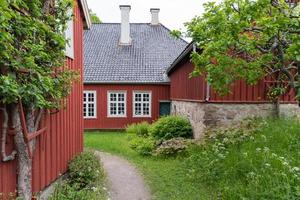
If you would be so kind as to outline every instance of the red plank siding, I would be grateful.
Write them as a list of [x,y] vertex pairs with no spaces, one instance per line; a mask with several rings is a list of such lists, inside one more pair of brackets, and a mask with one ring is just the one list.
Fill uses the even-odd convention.
[[190,73],[194,70],[194,66],[189,60],[185,58],[179,64],[180,66],[171,74],[170,78],[171,82],[170,91],[170,95],[171,99],[175,100],[178,99],[185,99],[192,100],[203,101],[205,100],[205,96],[206,84],[203,77],[196,77],[190,78]]
[[[36,150],[33,159],[33,190],[36,192],[43,189],[66,171],[68,162],[73,156],[83,150],[83,135],[82,102],[83,80],[82,76],[83,72],[82,65],[83,67],[83,44],[82,40],[83,36],[83,19],[78,4],[74,10],[75,17],[74,30],[75,59],[67,59],[66,64],[70,69],[79,71],[81,78],[81,82],[74,84],[71,95],[67,100],[67,107],[55,114],[48,114],[46,118],[42,123],[46,124],[47,128],[47,133],[39,137],[38,136]],[[16,161],[5,163],[0,162],[0,193],[4,193],[6,197],[11,192],[15,192],[16,188],[16,181],[17,177],[16,172]],[[10,136],[7,143],[7,152],[10,152],[13,146],[13,138]]]
[[[171,81],[170,92],[170,96],[171,100],[193,101],[202,102],[207,102],[206,100],[208,92],[207,89],[207,83],[204,76],[194,77],[190,78],[190,74],[193,70],[194,66],[186,56],[173,70],[169,76]],[[209,102],[224,103],[265,103],[270,102],[267,96],[268,87],[270,86],[266,81],[272,80],[268,77],[266,77],[265,80],[261,80],[255,85],[247,85],[246,82],[241,80],[234,83],[231,89],[231,93],[225,96],[221,96],[216,93],[211,87],[209,93]],[[295,97],[295,93],[296,92],[292,91],[281,97],[281,101],[284,103],[296,103]]]
[[[170,100],[170,90],[169,85],[113,85],[109,84],[105,85],[104,84],[100,85],[84,85],[84,90],[93,90],[97,92],[97,119],[84,119],[84,129],[124,129],[127,124],[135,123],[143,121],[151,122],[159,117],[159,101]],[[127,106],[126,104],[127,112],[127,118],[113,118],[107,117],[107,92],[112,90],[121,91],[127,91]],[[133,100],[132,98],[134,90],[139,91],[152,91],[152,117],[148,118],[139,118],[133,117],[133,106],[132,108]]]

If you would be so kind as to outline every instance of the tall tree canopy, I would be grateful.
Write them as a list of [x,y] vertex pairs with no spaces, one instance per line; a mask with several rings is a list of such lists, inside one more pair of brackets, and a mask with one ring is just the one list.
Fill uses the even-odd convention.
[[[14,160],[17,153],[18,165],[18,194],[21,199],[31,200],[32,191],[31,186],[32,154],[35,148],[35,139],[31,140],[27,143],[24,127],[21,126],[21,117],[24,116],[20,108],[24,108],[26,120],[26,125],[29,133],[33,133],[38,130],[40,121],[44,112],[48,109],[61,107],[62,99],[68,95],[71,88],[72,82],[76,77],[76,72],[69,70],[65,66],[65,53],[66,41],[65,36],[66,22],[72,18],[68,11],[72,8],[73,0],[0,0],[0,110],[3,114],[3,126],[1,142],[1,151],[3,162]],[[15,131],[14,142],[17,150],[6,156],[5,147],[9,119]]]
[[99,17],[98,17],[96,13],[95,13],[90,9],[89,11],[91,18],[93,24],[97,24],[102,23],[102,22]]
[[195,17],[191,22],[186,23],[187,30],[186,34],[193,39],[198,46],[202,50],[201,53],[193,52],[192,59],[196,66],[193,75],[195,76],[206,73],[208,81],[216,91],[222,94],[228,93],[231,84],[235,81],[241,79],[246,80],[248,84],[253,84],[268,74],[274,78],[276,83],[272,93],[276,98],[291,88],[297,90],[297,97],[300,98],[300,79],[299,75],[300,69],[300,21],[299,17],[300,11],[300,7],[298,1],[272,0],[224,0],[219,4],[211,2],[204,5],[205,11],[203,15],[199,17]]

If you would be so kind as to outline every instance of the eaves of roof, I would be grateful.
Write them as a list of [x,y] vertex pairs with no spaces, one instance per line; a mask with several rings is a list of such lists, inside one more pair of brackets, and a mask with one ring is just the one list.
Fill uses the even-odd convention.
[[86,29],[90,29],[90,28],[92,24],[91,17],[90,17],[88,5],[86,0],[79,0],[80,4],[81,7],[84,15],[85,23],[85,27]]
[[128,84],[133,85],[170,85],[170,84],[169,80],[168,82],[137,82],[121,81],[112,81],[114,82],[106,81],[84,81],[84,84],[88,85],[95,84],[119,84],[130,85]]
[[192,51],[193,51],[195,43],[193,42],[191,42],[186,48],[174,61],[166,71],[166,74],[169,75],[170,75],[170,74],[175,67],[176,67],[178,63]]

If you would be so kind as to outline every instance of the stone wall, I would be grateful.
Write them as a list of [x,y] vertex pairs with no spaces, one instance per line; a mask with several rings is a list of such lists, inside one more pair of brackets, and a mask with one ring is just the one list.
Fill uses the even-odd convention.
[[[201,138],[203,135],[206,128],[219,127],[225,126],[242,121],[243,119],[255,117],[266,117],[271,116],[275,114],[275,108],[273,104],[237,104],[205,103],[192,102],[180,101],[172,101],[172,106],[171,113],[175,115],[179,115],[187,117],[190,121],[193,127],[194,135],[195,138]],[[294,104],[282,104],[280,107],[280,115],[287,117],[298,117],[300,120],[300,109],[298,105]]]

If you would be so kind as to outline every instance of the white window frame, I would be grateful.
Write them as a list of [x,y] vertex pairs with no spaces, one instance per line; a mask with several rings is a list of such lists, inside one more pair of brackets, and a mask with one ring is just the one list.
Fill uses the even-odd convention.
[[65,54],[68,57],[72,59],[74,59],[74,19],[73,12],[74,14],[73,7],[66,12],[71,16],[71,18],[67,23],[67,29],[65,31],[65,37],[67,41],[66,45]]
[[[126,118],[127,116],[127,91],[111,90],[107,92],[107,116],[110,118]],[[110,96],[112,94],[124,94],[124,114],[118,114],[118,103],[123,103],[123,101],[119,101],[117,96],[117,100],[112,102],[111,103]],[[116,103],[117,105],[117,114],[111,114],[110,109],[111,109],[111,105],[110,104],[112,103]]]
[[[94,116],[88,116],[84,116],[84,112],[83,115],[84,119],[96,119],[97,117],[97,92],[94,90],[84,90],[84,94],[86,94],[86,100],[85,102],[83,98],[83,106],[86,105],[86,114],[88,115],[88,106],[89,104],[93,104],[94,106]],[[88,101],[88,96],[89,94],[93,94],[94,96],[94,101],[92,102]]]
[[[152,116],[152,91],[133,91],[133,117],[136,118],[151,118]],[[149,94],[149,102],[146,103],[149,103],[149,113],[150,114],[146,115],[142,113],[141,115],[136,115],[135,110],[135,104],[137,103],[141,103],[141,110],[143,113],[143,102],[144,104],[143,98],[143,94]],[[141,101],[137,102],[135,99],[135,94],[142,94],[142,97]]]

